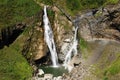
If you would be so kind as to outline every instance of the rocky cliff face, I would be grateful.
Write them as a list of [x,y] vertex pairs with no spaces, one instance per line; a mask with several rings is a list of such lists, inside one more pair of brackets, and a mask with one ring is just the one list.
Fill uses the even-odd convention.
[[116,5],[110,5],[103,8],[94,9],[86,13],[83,12],[76,20],[79,24],[80,29],[79,31],[82,37],[86,40],[88,40],[92,38],[107,38],[112,39],[119,40],[119,34],[120,36],[119,29],[119,24],[120,10],[119,5],[120,7],[119,3],[116,7]]
[[29,31],[29,36],[25,43],[23,51],[23,53],[27,59],[33,60],[37,60],[41,58],[46,55],[47,51],[47,48],[44,41],[44,37],[43,32],[44,34],[43,30],[43,26],[42,28],[40,23],[37,24],[39,25],[37,25]]
[[36,18],[40,18],[39,19],[35,24],[35,25],[28,27],[28,28],[27,32],[28,30],[27,34],[28,34],[25,42],[23,48],[22,52],[23,54],[26,58],[26,60],[27,58],[30,63],[31,63],[35,60],[37,60],[41,58],[46,55],[46,51],[48,50],[45,50],[46,48],[44,40],[43,36],[44,37],[43,33],[44,33],[43,29],[42,20],[42,11],[41,11]]

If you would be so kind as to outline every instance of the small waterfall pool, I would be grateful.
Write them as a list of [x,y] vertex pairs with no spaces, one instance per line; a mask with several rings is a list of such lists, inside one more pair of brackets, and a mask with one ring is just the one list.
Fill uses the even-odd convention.
[[63,66],[56,67],[48,66],[40,66],[39,68],[43,70],[45,74],[51,74],[55,77],[61,76],[65,73],[69,73],[68,72]]

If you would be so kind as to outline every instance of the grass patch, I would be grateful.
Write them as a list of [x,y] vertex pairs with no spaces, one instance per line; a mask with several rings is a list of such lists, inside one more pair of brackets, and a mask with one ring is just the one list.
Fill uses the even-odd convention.
[[118,3],[119,0],[63,0],[65,1],[61,0],[38,0],[38,1],[48,5],[52,5],[57,3],[58,7],[59,6],[71,15],[74,16],[79,12],[82,10],[96,8],[103,6],[105,6],[109,4],[114,4]]
[[40,9],[39,5],[38,5],[33,1],[35,0],[11,0],[13,1],[7,0],[0,0],[0,16],[1,14],[0,21],[0,29],[4,27],[12,26],[13,25],[17,23],[17,22],[21,22],[27,18],[32,16],[39,12],[41,8]]
[[119,0],[107,0],[105,4],[115,4],[119,2]]
[[77,11],[75,10],[81,10],[79,9],[83,7],[80,2],[80,0],[66,0],[66,4],[68,5],[66,5],[69,10],[75,12]]
[[82,38],[80,38],[79,43],[80,45],[79,46],[82,50],[86,48],[87,48],[87,42]]
[[113,62],[111,66],[107,69],[107,74],[114,75],[119,73],[120,71],[120,56],[118,59]]
[[[95,75],[96,75],[102,79],[104,80],[116,80],[116,77],[114,77],[120,73],[120,56],[116,56],[116,59],[111,62],[110,61],[109,62],[107,58],[109,55],[104,55],[105,53],[103,55],[104,55],[104,59],[102,55],[102,59],[101,60],[102,62],[101,63],[99,62],[95,65],[96,70],[95,70]],[[100,65],[102,68],[100,68]],[[120,54],[118,53],[118,54]],[[111,78],[113,78],[111,79]],[[117,54],[116,54],[117,55]],[[105,57],[106,57],[106,58]],[[102,66],[101,65],[102,65]],[[118,78],[119,79],[119,78]]]
[[43,3],[47,5],[53,5],[53,0],[35,0],[38,2]]
[[29,65],[24,57],[19,53],[18,49],[15,49],[11,47],[9,48],[5,48],[1,51],[0,52],[0,56],[1,54],[0,59],[0,76],[1,80],[29,80],[27,79],[31,78],[32,74],[32,69]]
[[76,14],[78,11],[86,9],[96,8],[101,6],[107,1],[105,0],[83,0],[85,1],[81,0],[66,0],[66,4],[67,10],[69,10],[71,14],[72,15]]
[[82,10],[88,9],[97,8],[103,6],[105,6],[109,4],[115,4],[119,2],[119,0],[64,0],[66,1],[66,5],[65,5],[67,9],[71,14],[72,15],[74,15],[78,12]]
[[[112,80],[120,79],[120,77],[116,78],[116,74],[117,76],[120,72],[120,57],[119,57],[114,61],[107,67],[103,70],[103,80]],[[113,79],[111,79],[111,78],[112,78]]]
[[0,59],[0,73],[1,75],[0,76],[1,80],[28,80],[32,75],[32,71],[31,67],[30,67],[25,59],[22,55],[18,53],[19,52],[15,50],[10,48],[6,48],[1,51],[0,52],[0,56],[1,54]]
[[87,42],[88,41],[86,41],[82,38],[81,37],[78,43],[79,44],[78,48],[78,52],[79,50],[81,52],[84,59],[87,59],[88,55],[89,55],[88,52],[91,53],[89,52],[90,50],[89,46]]

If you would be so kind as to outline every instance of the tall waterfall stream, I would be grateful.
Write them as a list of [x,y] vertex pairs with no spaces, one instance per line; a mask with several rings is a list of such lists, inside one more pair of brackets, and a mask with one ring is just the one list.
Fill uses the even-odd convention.
[[44,30],[44,35],[45,37],[44,38],[49,49],[51,54],[51,58],[53,66],[53,67],[57,67],[58,65],[58,59],[57,55],[56,48],[54,40],[54,38],[52,30],[50,26],[50,24],[49,20],[47,16],[46,5],[44,8],[44,17],[43,15],[44,28],[45,32]]
[[72,39],[71,46],[67,52],[65,58],[64,65],[66,69],[67,67],[69,71],[71,71],[73,67],[74,66],[71,66],[69,65],[73,54],[74,56],[77,55],[77,47],[78,43],[77,38],[77,34],[78,26],[76,26],[74,30],[75,31],[73,41]]

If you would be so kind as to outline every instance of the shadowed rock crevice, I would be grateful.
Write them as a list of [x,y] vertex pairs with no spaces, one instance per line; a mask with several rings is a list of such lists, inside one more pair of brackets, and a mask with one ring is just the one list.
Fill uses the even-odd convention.
[[47,55],[42,57],[42,58],[39,59],[34,61],[37,66],[42,65],[50,65],[51,64],[50,57],[50,53],[49,52],[45,54],[47,54]]
[[120,33],[120,24],[116,23],[114,23],[109,26],[112,27],[114,29],[118,30]]
[[17,38],[23,31],[26,26],[27,25],[21,23],[19,24],[18,24],[13,27],[8,27],[1,30],[1,34],[0,45],[0,49],[2,49],[5,45],[8,46],[14,42]]

